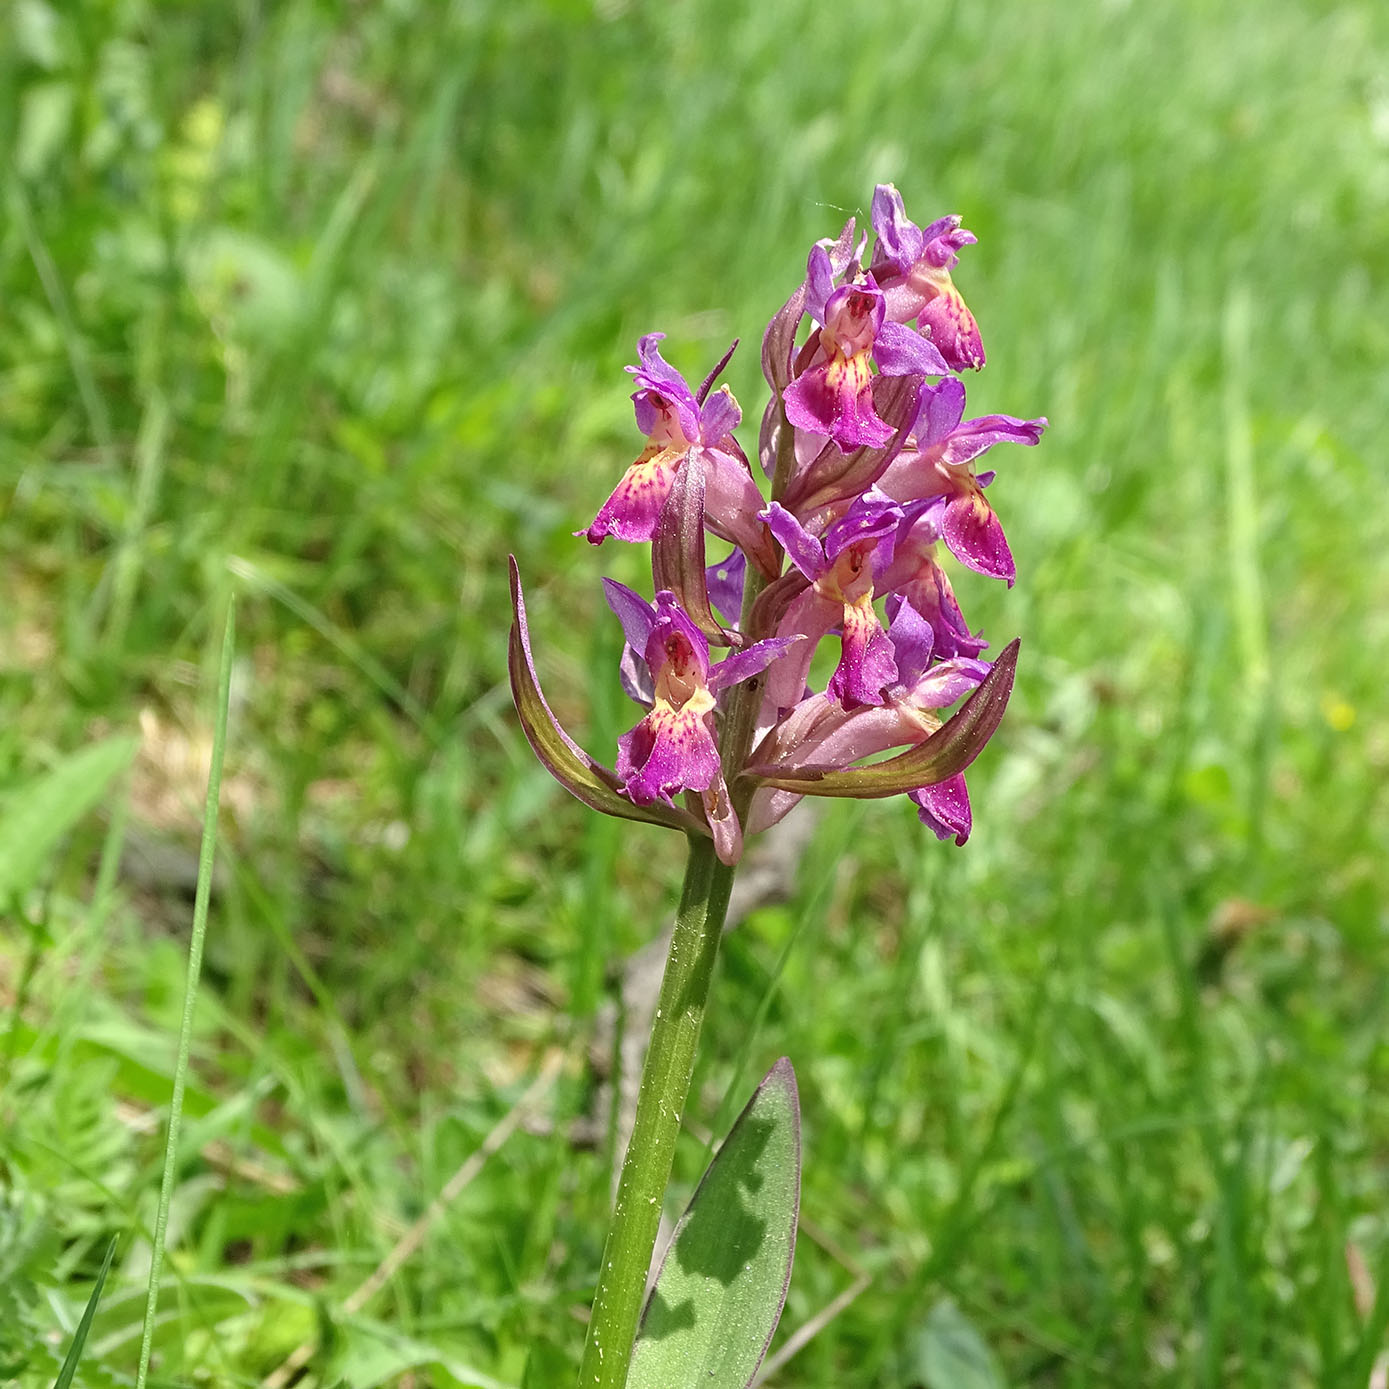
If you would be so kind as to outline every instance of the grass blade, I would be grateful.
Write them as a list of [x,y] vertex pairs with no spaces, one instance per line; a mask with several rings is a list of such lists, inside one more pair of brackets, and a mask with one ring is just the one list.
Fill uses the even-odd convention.
[[234,599],[228,609],[224,630],[218,680],[218,704],[206,798],[184,1000],[159,1199],[157,1208],[149,1280],[136,1382],[137,1389],[144,1389],[148,1374],[163,1255],[176,1165],[179,1133],[190,1050],[194,1007],[203,954],[215,849],[221,777],[225,749],[235,629]]
[[112,1237],[94,1286],[68,1352],[55,1382],[54,1389],[69,1389],[73,1379],[90,1330],[118,1242],[118,1237]]

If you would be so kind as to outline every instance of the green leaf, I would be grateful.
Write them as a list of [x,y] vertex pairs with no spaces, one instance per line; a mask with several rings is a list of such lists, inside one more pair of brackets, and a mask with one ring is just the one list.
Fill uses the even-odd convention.
[[69,1389],[73,1379],[93,1321],[117,1244],[117,1238],[113,1237],[110,1242],[95,1284],[55,1383],[54,1389]]
[[747,1389],[761,1364],[784,1305],[793,1260],[800,1188],[800,1127],[797,1088],[791,1063],[782,1057],[763,1080],[705,1174],[673,1237],[642,1319],[626,1389]]
[[922,743],[890,759],[860,767],[838,768],[809,765],[791,770],[779,769],[773,765],[751,766],[743,774],[756,778],[760,784],[822,797],[881,798],[936,784],[960,773],[970,765],[1001,722],[1013,685],[1019,643],[1017,638],[1002,651],[986,678],[952,717]]
[[944,1298],[934,1306],[918,1336],[915,1356],[917,1373],[929,1389],[1005,1389],[1005,1382],[996,1360],[985,1341],[951,1298]]
[[0,905],[27,892],[38,879],[47,861],[64,836],[101,800],[114,778],[128,766],[136,747],[136,739],[124,735],[99,742],[70,755],[55,768],[24,786],[9,802],[0,822]]

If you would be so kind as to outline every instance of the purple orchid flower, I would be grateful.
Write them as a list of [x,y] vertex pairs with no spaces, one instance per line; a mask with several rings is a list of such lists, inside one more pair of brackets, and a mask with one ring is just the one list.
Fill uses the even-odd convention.
[[982,490],[994,478],[992,473],[975,476],[971,461],[1001,441],[1035,446],[1048,424],[1045,418],[1026,420],[1004,415],[990,415],[962,423],[966,388],[957,378],[949,377],[934,387],[923,387],[917,418],[912,430],[916,446],[905,449],[890,463],[877,484],[880,491],[902,503],[930,498],[934,503],[927,514],[932,515],[948,548],[966,566],[986,575],[1004,578],[1011,588],[1017,571],[1002,526]]
[[[811,535],[789,511],[774,502],[762,516],[809,586],[789,604],[778,626],[778,635],[805,634],[814,641],[838,625],[842,627],[841,658],[827,686],[827,694],[848,708],[883,703],[883,691],[898,675],[892,645],[873,607],[875,580],[889,565],[903,513],[890,499],[870,490],[828,527],[822,539]],[[811,653],[803,647],[796,657],[778,665],[769,676],[767,698],[784,709],[799,702],[803,694]]]
[[932,505],[919,503],[904,509],[906,515],[899,532],[892,562],[881,579],[881,587],[890,593],[885,607],[890,621],[903,602],[908,602],[929,623],[933,634],[935,655],[942,660],[959,656],[974,658],[990,645],[986,639],[971,632],[963,615],[949,579],[936,557],[940,533],[937,516],[927,513]]
[[976,321],[950,276],[963,246],[976,243],[977,237],[960,226],[960,216],[944,216],[922,229],[906,217],[901,196],[892,184],[878,185],[872,203],[872,222],[877,235],[871,273],[885,295],[888,319],[901,324],[916,320],[955,371],[983,368],[986,355]]
[[806,308],[818,326],[798,355],[796,376],[782,393],[787,419],[794,428],[830,438],[845,452],[864,446],[879,448],[894,436],[894,428],[879,417],[872,402],[870,358],[886,376],[945,375],[950,367],[936,347],[915,332],[887,319],[884,297],[871,276],[835,288],[830,254],[818,244],[809,256]]
[[630,688],[640,695],[650,684],[651,708],[635,727],[618,740],[617,774],[620,793],[641,807],[660,801],[673,806],[676,793],[693,790],[703,796],[719,853],[737,853],[732,836],[741,834],[728,809],[728,796],[722,772],[713,717],[719,693],[763,671],[801,639],[795,636],[760,641],[711,666],[707,639],[668,590],[657,593],[654,605],[614,579],[603,579],[608,604],[621,622],[633,660],[624,656],[624,667],[636,667]]
[[[806,767],[847,768],[865,758],[898,747],[919,745],[943,727],[937,712],[975,691],[990,671],[990,664],[969,658],[937,659],[931,624],[906,601],[900,601],[888,631],[899,673],[879,705],[845,708],[827,693],[807,695],[766,737],[753,756],[762,773]],[[970,831],[968,795],[961,772],[943,781],[909,790],[909,798],[917,805],[919,818],[941,837],[954,837],[962,844]],[[756,793],[750,810],[748,833],[757,832],[780,820],[801,798],[801,792],[779,787],[764,787]]]
[[637,425],[649,442],[585,530],[575,532],[597,545],[610,535],[628,542],[652,541],[662,509],[670,493],[678,467],[689,456],[704,469],[705,521],[711,531],[761,557],[768,551],[766,535],[755,516],[763,503],[746,458],[731,432],[741,420],[741,410],[727,386],[697,399],[681,374],[661,358],[658,345],[666,335],[656,332],[643,335],[638,344],[641,365],[627,367],[639,387],[632,395]]

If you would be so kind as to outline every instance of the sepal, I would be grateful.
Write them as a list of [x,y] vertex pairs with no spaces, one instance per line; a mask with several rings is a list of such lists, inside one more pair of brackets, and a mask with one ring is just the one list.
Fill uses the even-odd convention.
[[652,571],[655,590],[669,590],[705,636],[713,643],[728,646],[741,644],[742,638],[722,625],[712,609],[708,587],[704,525],[705,483],[702,461],[693,451],[680,465],[659,518],[652,544]]
[[862,767],[804,766],[791,771],[767,765],[750,765],[743,773],[764,785],[811,795],[857,798],[879,798],[907,792],[948,780],[961,773],[972,763],[997,728],[1006,709],[1014,679],[1019,642],[1015,639],[1002,651],[988,675],[960,709],[934,733],[910,750],[881,762]]

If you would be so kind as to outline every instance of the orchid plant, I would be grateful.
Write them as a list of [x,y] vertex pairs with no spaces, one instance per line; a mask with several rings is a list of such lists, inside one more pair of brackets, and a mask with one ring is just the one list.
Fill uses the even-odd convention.
[[[810,250],[804,279],[764,331],[761,363],[770,391],[756,449],[769,497],[734,434],[743,414],[728,386],[715,386],[737,342],[695,390],[662,356],[660,332],[640,338],[632,399],[644,446],[581,536],[597,547],[609,539],[651,545],[653,599],[605,578],[606,598],[626,637],[619,678],[643,714],[619,740],[611,768],[591,758],[555,719],[539,687],[518,571],[512,562],[511,681],[522,726],[540,760],[567,790],[598,811],[682,831],[689,843],[685,881],[589,1326],[579,1383],[613,1389],[643,1380],[643,1342],[666,1278],[664,1271],[642,1322],[647,1279],[734,873],[749,837],[778,822],[805,796],[908,797],[928,830],[963,846],[973,825],[965,772],[999,724],[1012,689],[1018,642],[985,660],[989,643],[966,623],[942,560],[1013,585],[1016,567],[977,461],[998,443],[1037,444],[1047,421],[994,414],[966,421],[962,373],[986,361],[977,323],[952,277],[962,249],[977,240],[953,215],[918,227],[892,185],[879,185],[872,200],[873,256],[854,222]],[[690,1384],[750,1384],[783,1305],[795,1229],[793,1208],[783,1278],[761,1323],[712,1338],[724,1359],[684,1351]],[[790,1066],[779,1061],[738,1126],[775,1092],[795,1098]],[[837,643],[838,659],[823,691],[807,685],[820,642]],[[685,1383],[674,1359],[650,1382]],[[705,533],[733,547],[711,563]],[[721,1188],[712,1168],[700,1190]]]

